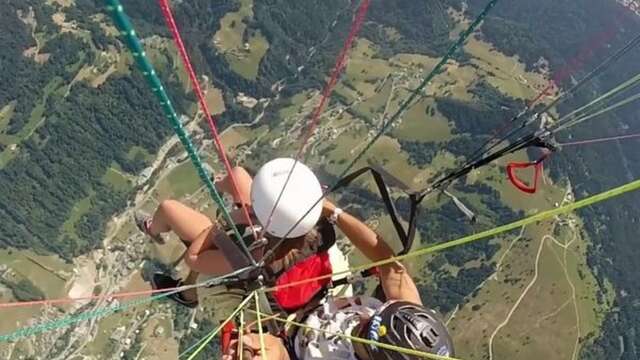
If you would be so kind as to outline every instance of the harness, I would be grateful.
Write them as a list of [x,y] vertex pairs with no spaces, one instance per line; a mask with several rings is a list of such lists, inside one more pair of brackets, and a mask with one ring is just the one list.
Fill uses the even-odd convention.
[[[329,257],[329,250],[336,242],[335,227],[322,217],[316,226],[322,240],[320,244],[303,244],[304,250],[296,255],[294,260],[282,258],[261,269],[245,274],[242,279],[226,286],[231,289],[242,289],[246,291],[252,291],[264,285],[273,286],[288,284],[303,280],[333,274],[333,269]],[[358,178],[367,173],[371,174],[402,246],[401,255],[407,253],[412,247],[415,237],[418,206],[422,199],[419,193],[410,191],[406,185],[383,169],[371,165],[360,169],[339,180],[328,192],[333,192],[349,185]],[[295,286],[284,287],[266,295],[261,302],[261,307],[271,313],[297,314],[298,319],[304,319],[312,310],[316,309],[331,288],[351,284],[354,280],[377,275],[377,269],[371,269],[334,281],[329,277],[324,279]],[[250,261],[233,241],[217,241],[216,244],[229,260],[234,269],[239,269],[250,265]],[[404,191],[410,201],[408,226],[404,227],[401,222],[387,185],[388,183]],[[228,348],[235,326],[229,325],[222,330],[222,351]],[[280,334],[287,344],[285,331],[274,322],[267,322],[271,334]],[[250,234],[245,236],[245,241],[249,243],[250,249],[253,245],[260,246],[264,244],[251,244],[254,238]],[[379,285],[375,292],[377,297],[384,302],[384,295]]]

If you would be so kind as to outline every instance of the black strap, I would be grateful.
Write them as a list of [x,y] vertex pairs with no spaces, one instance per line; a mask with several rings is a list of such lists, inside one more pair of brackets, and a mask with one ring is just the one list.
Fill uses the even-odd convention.
[[419,197],[420,201],[428,194],[440,188],[445,187],[453,181],[466,175],[473,170],[486,165],[504,156],[529,147],[541,147],[554,151],[555,149],[549,142],[541,138],[540,134],[531,134],[524,136],[500,150],[465,165],[457,170],[452,172],[436,181],[432,185],[421,191]]
[[[388,214],[391,219],[396,232],[402,244],[402,248],[398,255],[403,255],[411,250],[415,238],[416,226],[419,205],[422,199],[420,195],[416,193],[410,192],[409,188],[398,179],[381,168],[372,165],[355,171],[339,180],[330,191],[331,192],[347,186],[356,179],[367,172],[370,172],[373,177]],[[408,196],[410,203],[410,211],[407,228],[405,229],[400,220],[395,206],[388,189],[385,179],[405,192]]]

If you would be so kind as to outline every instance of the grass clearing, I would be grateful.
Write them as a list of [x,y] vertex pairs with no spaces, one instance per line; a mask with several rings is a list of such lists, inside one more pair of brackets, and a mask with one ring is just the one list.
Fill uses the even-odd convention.
[[153,155],[148,152],[145,148],[137,146],[132,146],[128,151],[126,157],[127,159],[132,161],[138,157],[142,157],[146,163],[149,163],[153,161],[154,157]]
[[352,90],[360,97],[370,98],[375,95],[378,85],[378,81],[384,79],[394,70],[385,59],[375,59],[371,58],[377,53],[377,45],[366,39],[357,39],[356,43],[351,52],[350,58],[345,71],[346,76],[342,83]]
[[268,50],[269,44],[266,38],[259,31],[257,33],[251,36],[247,44],[243,48],[243,49],[225,54],[226,58],[230,61],[230,68],[235,72],[247,79],[252,80],[256,79],[259,69],[260,62]]
[[354,106],[353,110],[360,116],[371,121],[382,118],[384,115],[387,101],[391,95],[392,85],[390,81],[387,81],[379,91],[364,101]]
[[[7,334],[18,329],[28,326],[29,320],[36,318],[40,315],[41,309],[37,307],[19,307],[10,310],[12,311],[4,311],[2,317],[2,321],[0,321],[0,333]],[[6,297],[0,296],[1,303],[17,301],[12,297]],[[3,344],[0,344],[0,352],[3,346],[7,346],[7,343]],[[28,341],[28,339],[22,340],[20,341],[23,342]]]
[[222,92],[218,89],[213,87],[214,86],[209,85],[206,90],[205,99],[207,106],[212,115],[219,115],[225,111],[225,105],[224,100],[222,96]]
[[502,92],[516,98],[525,99],[530,99],[547,86],[548,82],[544,75],[539,73],[527,72],[524,65],[517,56],[510,57],[496,51],[491,44],[471,36],[464,46],[464,50],[473,57],[472,63],[479,67],[479,72],[484,74],[488,82]]
[[[9,124],[14,112],[15,108],[17,104],[17,100],[13,100],[3,107],[0,111],[0,133],[4,132],[4,130]],[[7,145],[9,144],[4,144]]]
[[130,190],[132,186],[132,181],[130,176],[122,172],[122,170],[115,164],[109,167],[101,179],[103,183],[107,184],[114,188],[115,190],[124,192]]
[[[574,347],[566,345],[574,343],[577,333],[575,327],[576,319],[572,306],[561,307],[570,298],[571,294],[568,284],[564,278],[562,264],[553,253],[552,249],[554,245],[549,241],[545,241],[539,263],[539,274],[536,282],[513,315],[510,322],[499,332],[494,341],[494,353],[497,358],[507,358],[514,352],[514,348],[520,345],[517,351],[519,359],[530,359],[549,358],[570,359]],[[558,311],[553,317],[554,311]]]
[[75,239],[79,240],[78,236],[76,232],[76,225],[82,216],[86,214],[90,211],[92,203],[95,193],[91,192],[90,194],[76,203],[71,210],[67,219],[62,225],[62,229],[61,238],[63,235],[67,235]]
[[50,94],[54,92],[62,85],[63,79],[60,77],[53,77],[45,87],[43,91],[43,97],[37,102],[32,110],[28,121],[16,135],[8,135],[0,134],[0,143],[7,145],[15,144],[18,146],[15,150],[8,147],[0,153],[0,169],[4,168],[19,152],[19,144],[30,137],[45,121],[44,113],[47,100]]
[[88,342],[83,350],[84,355],[94,354],[97,358],[101,358],[101,355],[110,353],[111,346],[113,341],[110,338],[118,327],[126,325],[126,313],[117,313],[102,318],[98,320],[98,329],[96,335],[92,341]]
[[[161,317],[155,317],[149,320],[142,331],[141,338],[144,339],[145,348],[141,353],[142,358],[162,360],[178,359],[179,351],[179,345],[177,341],[171,337],[172,333],[173,325],[171,318],[163,316]],[[162,334],[157,335],[155,331],[162,327]]]
[[50,94],[63,84],[63,79],[60,77],[53,77],[49,82],[44,89],[43,97],[41,99],[36,105],[32,111],[28,122],[20,131],[17,135],[20,142],[26,139],[31,136],[36,129],[43,123],[44,118],[43,118],[46,102]]
[[158,192],[161,198],[173,197],[180,198],[193,193],[202,186],[199,176],[198,176],[194,167],[190,162],[186,162],[175,167],[161,182],[158,186]]
[[15,280],[27,279],[43,292],[47,298],[57,298],[66,296],[66,288],[67,282],[72,276],[72,266],[66,263],[61,259],[56,256],[50,255],[46,256],[37,254],[29,250],[2,249],[0,252],[0,263],[7,266],[16,278]]
[[438,110],[433,99],[425,98],[410,108],[405,114],[401,123],[394,129],[392,133],[394,137],[405,140],[429,142],[440,142],[452,139],[452,129],[448,119],[441,114]]

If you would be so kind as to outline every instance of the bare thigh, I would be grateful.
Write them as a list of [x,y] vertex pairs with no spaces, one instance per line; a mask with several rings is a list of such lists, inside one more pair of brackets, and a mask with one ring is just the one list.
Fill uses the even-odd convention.
[[[232,195],[235,203],[238,203],[250,205],[251,201],[250,195],[252,182],[253,181],[251,176],[243,167],[234,167],[232,170],[233,181],[230,175],[218,182],[216,184],[221,191]],[[235,180],[235,185],[234,187],[233,180]]]
[[183,240],[190,243],[193,241],[206,230],[213,226],[213,222],[205,215],[175,200],[166,200],[161,203],[159,209],[168,225],[170,226],[172,231]]

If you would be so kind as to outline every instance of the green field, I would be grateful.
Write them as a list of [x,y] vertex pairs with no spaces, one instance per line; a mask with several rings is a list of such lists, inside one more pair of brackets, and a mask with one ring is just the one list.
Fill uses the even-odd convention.
[[39,255],[29,250],[24,250],[2,249],[0,252],[0,263],[8,266],[16,275],[16,280],[23,279],[27,279],[43,292],[47,298],[57,298],[65,295],[66,283],[71,277],[72,266],[55,256],[45,256]]
[[91,194],[77,202],[72,209],[67,220],[63,223],[61,231],[63,235],[67,235],[75,239],[78,239],[78,236],[76,232],[76,225],[82,216],[86,214],[90,211],[93,199],[96,194],[92,193]]
[[150,163],[154,158],[154,156],[148,152],[145,148],[137,146],[132,146],[129,150],[126,156],[128,160],[133,160],[137,158],[138,157],[143,158],[145,162]]
[[4,132],[4,130],[8,125],[13,115],[15,107],[17,104],[17,100],[14,100],[7,104],[1,109],[0,110],[0,133]]
[[103,183],[107,184],[111,186],[115,189],[121,191],[129,191],[132,187],[132,181],[130,175],[123,173],[121,168],[117,164],[113,163],[112,167],[108,168],[106,172],[101,179]]
[[165,199],[171,197],[176,198],[180,198],[191,194],[197,190],[203,185],[193,165],[189,162],[185,162],[172,170],[158,185],[157,191],[161,198]]
[[392,131],[392,135],[397,138],[405,140],[432,142],[440,142],[452,139],[451,129],[451,125],[445,117],[437,111],[437,107],[432,99],[423,99],[415,105],[410,108],[407,112],[399,126]]

